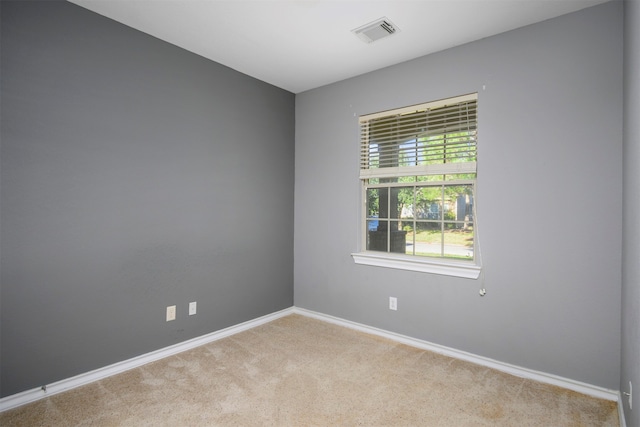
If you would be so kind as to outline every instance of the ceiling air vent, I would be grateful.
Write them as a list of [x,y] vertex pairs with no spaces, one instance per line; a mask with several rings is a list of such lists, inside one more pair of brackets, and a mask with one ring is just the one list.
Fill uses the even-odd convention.
[[384,17],[355,29],[351,31],[362,40],[367,43],[371,43],[378,40],[392,35],[399,30],[388,18]]

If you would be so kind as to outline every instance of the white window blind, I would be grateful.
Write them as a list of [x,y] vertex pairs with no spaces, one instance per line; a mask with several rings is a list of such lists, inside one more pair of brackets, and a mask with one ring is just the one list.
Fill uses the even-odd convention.
[[360,121],[361,136],[360,179],[449,174],[476,173],[477,99],[477,94],[471,94],[445,100],[437,101],[396,110],[361,116]]

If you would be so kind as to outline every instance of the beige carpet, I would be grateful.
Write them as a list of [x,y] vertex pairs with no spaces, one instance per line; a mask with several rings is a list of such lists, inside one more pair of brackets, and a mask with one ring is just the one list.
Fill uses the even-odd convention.
[[291,315],[253,329],[91,384],[26,405],[0,414],[0,425],[5,426],[383,426],[619,426],[616,403],[597,399],[552,386],[542,384],[298,315]]

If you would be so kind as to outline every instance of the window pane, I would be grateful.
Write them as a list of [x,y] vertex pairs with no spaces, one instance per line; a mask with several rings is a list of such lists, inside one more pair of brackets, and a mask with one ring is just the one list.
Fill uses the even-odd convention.
[[444,257],[469,260],[473,260],[473,245],[474,233],[472,227],[463,228],[461,224],[447,223],[444,233]]
[[380,205],[381,199],[385,207],[386,212],[386,207],[388,188],[371,188],[367,190],[367,218],[375,218],[380,217]]
[[433,187],[421,187],[416,190],[416,200],[415,204],[416,208],[416,217],[420,219],[435,220],[442,220],[442,186],[435,186]]
[[409,255],[415,255],[415,250],[416,242],[415,244],[416,230],[414,229],[414,225],[413,221],[403,222],[402,228],[406,233],[406,249],[405,253]]
[[367,230],[367,250],[387,252],[388,246],[388,231],[386,228],[386,222],[382,221],[385,226],[381,227],[379,223],[377,230]]
[[406,236],[407,232],[401,229],[401,221],[390,221],[390,230],[391,228],[390,237],[391,237],[390,244],[390,252],[395,253],[406,253]]
[[392,209],[391,214],[391,218],[396,219],[413,219],[414,203],[414,187],[393,187],[391,190],[391,203]]
[[[376,230],[367,230],[367,250],[376,251],[398,253],[406,253],[407,250],[406,239],[407,232],[401,229],[401,223],[398,221],[380,221]],[[390,226],[390,230],[386,229]]]
[[473,184],[448,185],[444,184],[413,187],[397,187],[368,189],[367,246],[368,250],[432,257],[473,260]]
[[417,222],[415,236],[415,254],[422,256],[430,256],[441,257],[442,237],[441,222],[424,221],[422,222]]
[[458,185],[454,186],[445,186],[444,190],[445,196],[445,205],[446,211],[444,219],[454,221],[468,221],[472,220],[472,203],[473,199],[472,194],[472,185]]

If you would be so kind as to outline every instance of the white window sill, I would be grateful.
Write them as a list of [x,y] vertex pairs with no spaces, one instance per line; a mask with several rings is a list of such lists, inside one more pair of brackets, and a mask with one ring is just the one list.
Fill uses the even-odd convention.
[[373,266],[397,269],[436,274],[463,278],[476,279],[480,276],[481,267],[472,263],[443,260],[437,260],[411,256],[405,256],[379,252],[359,252],[351,254],[356,264],[369,265]]

